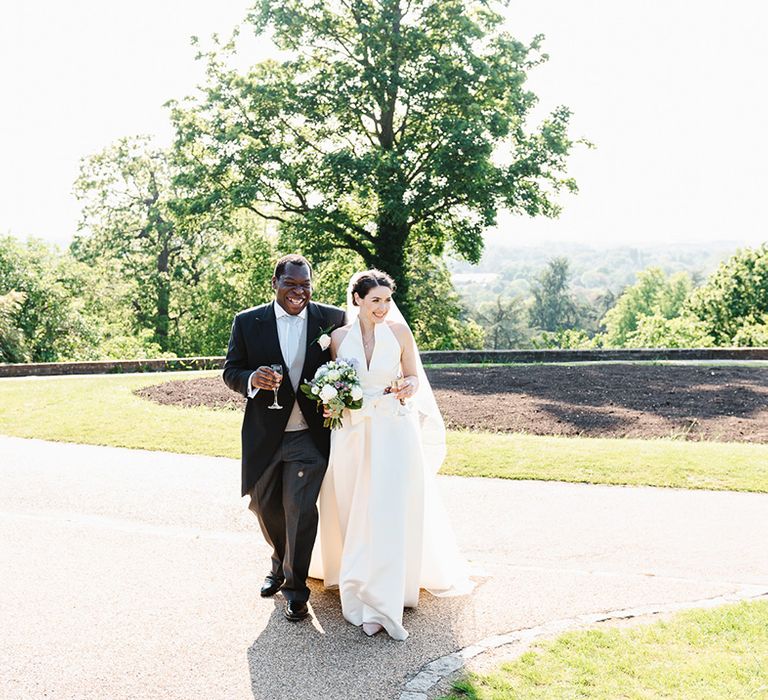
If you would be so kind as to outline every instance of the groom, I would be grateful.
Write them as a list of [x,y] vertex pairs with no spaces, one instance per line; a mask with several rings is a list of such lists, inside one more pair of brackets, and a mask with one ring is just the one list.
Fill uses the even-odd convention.
[[[345,322],[343,309],[312,302],[311,264],[301,255],[287,255],[277,262],[272,280],[275,297],[273,302],[240,312],[235,316],[222,377],[229,388],[248,398],[241,432],[242,454],[242,495],[250,494],[250,508],[257,517],[264,536],[273,549],[271,570],[260,591],[263,597],[271,596],[281,589],[286,600],[285,615],[291,622],[307,617],[309,592],[306,581],[318,523],[316,503],[327,464],[330,444],[330,431],[323,427],[323,418],[315,403],[297,389],[303,380],[312,378],[318,367],[330,359],[326,335]],[[276,390],[281,410],[270,410]],[[274,364],[283,366],[283,379],[269,367]]]

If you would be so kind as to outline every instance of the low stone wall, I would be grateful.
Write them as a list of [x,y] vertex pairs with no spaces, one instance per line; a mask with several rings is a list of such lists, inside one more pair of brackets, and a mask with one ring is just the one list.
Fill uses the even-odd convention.
[[707,348],[689,349],[644,349],[536,350],[468,351],[429,351],[421,354],[424,362],[433,364],[454,363],[535,363],[568,362],[623,361],[692,360],[768,360],[768,348]]
[[98,361],[82,362],[8,364],[0,364],[0,377],[40,376],[63,375],[160,372],[174,371],[222,369],[225,357],[201,357],[197,358]]
[[[490,351],[426,351],[420,354],[425,364],[478,363],[532,363],[622,361],[695,360],[768,360],[768,348],[704,348],[700,349],[621,349],[581,350],[512,350]],[[40,376],[90,374],[130,373],[222,369],[225,357],[199,357],[191,358],[144,360],[12,364],[0,364],[0,377]]]

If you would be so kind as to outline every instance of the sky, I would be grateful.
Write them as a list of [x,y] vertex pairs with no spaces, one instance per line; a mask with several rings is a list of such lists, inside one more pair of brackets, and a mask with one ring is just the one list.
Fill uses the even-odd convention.
[[[529,244],[560,240],[602,246],[731,241],[739,245],[757,245],[768,239],[764,205],[768,188],[768,92],[765,87],[768,47],[763,30],[768,24],[768,4],[761,0],[527,0],[511,0],[504,11],[510,32],[521,41],[543,33],[549,61],[531,72],[529,86],[540,98],[533,122],[561,103],[573,110],[572,135],[589,139],[597,148],[576,147],[568,171],[579,182],[579,195],[561,197],[563,212],[557,220],[531,219],[502,213],[489,239]],[[66,246],[76,231],[80,210],[72,191],[81,158],[98,152],[122,136],[148,133],[167,145],[173,136],[164,102],[191,94],[204,77],[189,37],[227,36],[249,8],[247,0],[134,0],[130,3],[99,0],[38,0],[34,3],[2,2],[0,10],[0,234],[40,237]],[[246,41],[240,60],[246,65],[271,55],[268,41]]]

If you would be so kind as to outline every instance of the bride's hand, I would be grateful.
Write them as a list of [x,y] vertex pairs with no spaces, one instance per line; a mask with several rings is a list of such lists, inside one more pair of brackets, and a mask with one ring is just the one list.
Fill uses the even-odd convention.
[[395,395],[398,400],[402,400],[412,398],[418,389],[418,379],[412,375],[404,379],[401,388]]
[[326,418],[330,418],[332,415],[331,411],[329,407],[325,405],[323,405],[323,417]]

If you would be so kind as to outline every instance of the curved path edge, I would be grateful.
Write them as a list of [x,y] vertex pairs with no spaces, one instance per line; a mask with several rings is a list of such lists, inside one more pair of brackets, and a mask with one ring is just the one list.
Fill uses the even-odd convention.
[[426,663],[406,682],[398,696],[398,700],[429,700],[429,694],[439,683],[458,671],[470,660],[484,653],[513,644],[522,644],[508,660],[515,658],[525,652],[534,641],[569,631],[607,622],[653,616],[693,609],[705,609],[736,602],[768,598],[768,586],[744,585],[734,592],[715,597],[657,605],[649,605],[581,615],[550,621],[534,627],[520,629],[487,637],[475,643]]

